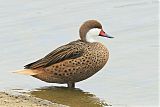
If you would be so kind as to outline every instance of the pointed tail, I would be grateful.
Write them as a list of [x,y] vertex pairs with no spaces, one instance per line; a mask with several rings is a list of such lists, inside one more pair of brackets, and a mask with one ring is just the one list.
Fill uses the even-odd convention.
[[19,70],[12,73],[17,73],[27,75],[37,75],[38,74],[37,70],[26,69],[20,70]]

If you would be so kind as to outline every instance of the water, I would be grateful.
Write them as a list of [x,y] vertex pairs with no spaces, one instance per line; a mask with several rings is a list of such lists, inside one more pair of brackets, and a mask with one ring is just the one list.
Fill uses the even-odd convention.
[[109,104],[108,104],[104,101],[98,98],[93,94],[86,92],[83,91],[79,89],[71,89],[64,87],[45,87],[41,88],[36,90],[37,91],[32,91],[30,94],[36,97],[48,100],[54,102],[72,107],[75,107],[77,104],[77,107],[98,107],[109,106]]
[[[77,1],[71,0],[67,1],[61,0],[57,1],[47,0],[41,0],[35,1],[29,0],[13,1],[1,0],[0,9],[0,49],[1,47],[0,56],[0,90],[9,89],[17,89],[30,90],[32,95],[66,105],[70,105],[70,106],[83,104],[83,107],[87,103],[93,106],[105,106],[109,104],[119,106],[134,106],[136,105],[153,106],[158,104],[158,50],[159,46],[158,41],[158,1],[154,0],[95,0],[89,1],[83,0]],[[100,20],[103,25],[106,32],[115,38],[111,40],[103,39],[103,43],[108,47],[110,54],[109,62],[107,64],[102,70],[92,77],[76,84],[77,89],[72,90],[61,87],[66,85],[52,84],[46,83],[29,76],[13,74],[12,71],[23,69],[23,65],[34,61],[42,57],[56,48],[71,41],[79,38],[78,33],[79,24],[89,19],[95,19]],[[69,101],[66,97],[70,99]]]

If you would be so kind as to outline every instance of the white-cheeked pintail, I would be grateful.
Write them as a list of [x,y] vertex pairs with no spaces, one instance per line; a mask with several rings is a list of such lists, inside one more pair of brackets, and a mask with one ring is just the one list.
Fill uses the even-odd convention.
[[75,83],[86,79],[90,77],[103,68],[105,64],[106,64],[109,57],[109,53],[107,49],[104,45],[99,42],[96,42],[95,38],[99,36],[101,37],[112,38],[114,38],[108,35],[103,31],[102,26],[98,21],[94,20],[88,20],[82,24],[79,31],[80,39],[69,43],[58,48],[54,50],[50,53],[44,57],[36,61],[25,66],[24,70],[18,71],[17,72],[17,73],[26,74],[30,75],[43,81],[51,83],[58,83],[62,84],[67,83],[68,87],[75,87]]

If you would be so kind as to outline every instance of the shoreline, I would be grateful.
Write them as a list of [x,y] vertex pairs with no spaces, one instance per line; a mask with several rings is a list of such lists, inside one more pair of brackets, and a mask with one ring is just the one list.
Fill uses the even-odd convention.
[[66,106],[59,104],[53,103],[49,101],[34,97],[34,96],[22,94],[20,95],[13,95],[9,93],[5,92],[1,91],[3,92],[0,92],[0,106],[3,107],[66,107]]

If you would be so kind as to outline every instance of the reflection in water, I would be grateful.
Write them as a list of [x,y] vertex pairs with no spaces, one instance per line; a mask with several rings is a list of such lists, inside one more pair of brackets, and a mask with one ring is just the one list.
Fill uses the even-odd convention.
[[56,103],[66,105],[72,107],[101,107],[108,106],[108,104],[107,104],[103,101],[98,98],[94,95],[87,92],[83,92],[82,90],[78,89],[71,89],[64,87],[46,87],[39,89],[35,91],[32,91],[31,94],[32,95],[39,98],[51,101],[51,102],[55,102]]

